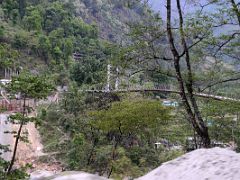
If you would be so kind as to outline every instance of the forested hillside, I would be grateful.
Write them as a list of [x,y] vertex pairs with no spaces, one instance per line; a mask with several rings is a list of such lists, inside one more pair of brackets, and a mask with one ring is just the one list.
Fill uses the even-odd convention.
[[[200,148],[225,147],[233,146],[237,152],[240,148],[240,132],[239,113],[240,107],[239,62],[240,12],[239,1],[231,0],[204,1],[200,0],[183,4],[181,0],[166,0],[164,15],[152,11],[147,1],[109,0],[0,0],[0,66],[1,92],[0,112],[8,112],[3,117],[5,124],[0,125],[0,133],[1,137],[6,133],[14,135],[9,147],[0,138],[0,179],[24,179],[32,172],[49,166],[56,171],[84,171],[115,179],[131,179],[141,176],[165,162],[193,150]],[[24,158],[26,153],[23,149],[21,143],[29,144],[32,134],[26,131],[29,124],[35,125],[40,134],[37,142],[41,142],[42,150],[33,150],[37,157]],[[11,154],[10,160],[5,158],[9,150]],[[192,8],[192,11],[185,11],[186,7]],[[6,132],[1,129],[8,127]]]
[[146,6],[142,4],[138,1],[114,0],[88,0],[90,1],[84,0],[86,1],[77,1],[73,2],[76,8],[76,15],[82,17],[86,23],[96,23],[100,30],[100,38],[107,39],[114,42],[123,43],[128,40],[126,35],[129,31],[129,25],[133,22],[142,21],[140,20],[147,16],[147,14],[150,9]]
[[[58,76],[61,70],[61,78],[60,83],[65,83],[69,77],[69,69],[73,67],[73,77],[75,71],[78,71],[82,62],[74,63],[74,54],[77,59],[84,57],[86,64],[84,71],[93,71],[90,76],[82,74],[83,81],[78,78],[79,84],[82,81],[92,82],[95,78],[99,83],[101,80],[101,71],[105,68],[106,62],[109,58],[112,48],[109,43],[118,42],[127,42],[126,35],[129,30],[128,23],[135,20],[139,20],[140,16],[144,14],[144,7],[139,3],[129,3],[122,1],[111,1],[107,2],[103,1],[35,1],[23,1],[22,4],[10,0],[1,2],[1,47],[2,51],[12,51],[12,53],[3,54],[1,60],[1,72],[5,67],[24,68],[34,69],[37,71],[46,71],[46,68],[52,71],[56,70]],[[8,59],[6,62],[4,55]]]

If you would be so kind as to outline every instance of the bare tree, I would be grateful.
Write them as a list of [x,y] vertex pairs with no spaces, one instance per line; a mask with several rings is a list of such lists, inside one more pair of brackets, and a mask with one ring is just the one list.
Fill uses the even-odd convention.
[[[181,99],[188,116],[188,118],[196,132],[201,138],[203,145],[203,147],[208,148],[209,148],[211,143],[209,138],[208,129],[204,122],[198,107],[196,100],[194,96],[193,87],[193,78],[191,64],[190,59],[189,48],[187,45],[185,37],[185,33],[183,27],[184,20],[183,19],[180,1],[176,0],[179,18],[179,29],[178,29],[180,36],[181,40],[181,44],[184,51],[184,55],[181,54],[177,48],[177,47],[174,41],[174,37],[173,35],[171,22],[172,14],[171,0],[167,0],[167,32],[168,40],[172,54],[173,58],[175,71],[178,84],[180,92]],[[182,75],[182,71],[180,65],[181,58],[182,59],[184,59],[187,65],[187,80],[184,80]]]

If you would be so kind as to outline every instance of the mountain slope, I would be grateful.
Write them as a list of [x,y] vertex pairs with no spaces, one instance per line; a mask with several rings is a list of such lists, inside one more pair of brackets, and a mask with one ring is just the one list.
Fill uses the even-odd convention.
[[130,2],[127,0],[85,0],[79,1],[75,0],[73,2],[76,8],[77,15],[81,17],[85,22],[90,23],[96,23],[100,30],[100,34],[101,38],[109,40],[115,42],[119,42],[126,41],[122,38],[126,38],[126,34],[129,30],[127,24],[134,21],[138,21],[146,15],[146,6],[136,1],[134,2]]

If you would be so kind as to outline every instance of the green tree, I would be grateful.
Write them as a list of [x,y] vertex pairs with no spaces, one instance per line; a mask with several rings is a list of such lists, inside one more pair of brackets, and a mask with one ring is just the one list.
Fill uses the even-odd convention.
[[57,28],[61,27],[61,25],[64,19],[67,19],[71,17],[70,12],[69,14],[67,10],[65,10],[62,2],[58,2],[56,1],[50,4],[46,7],[45,12],[43,16],[43,26],[44,30],[45,30],[49,33],[53,30]]
[[[152,74],[152,81],[156,82],[156,75],[169,84],[177,88],[184,108],[188,115],[188,120],[191,124],[204,143],[204,147],[210,147],[210,140],[207,126],[201,114],[201,109],[199,100],[196,96],[197,92],[209,91],[213,93],[220,93],[219,86],[223,87],[223,83],[239,80],[239,75],[234,67],[231,69],[226,67],[229,63],[229,59],[225,56],[230,56],[237,57],[238,45],[239,29],[233,31],[233,33],[228,31],[223,35],[216,35],[216,28],[235,23],[238,27],[238,19],[236,5],[235,1],[212,1],[208,3],[200,2],[201,6],[202,10],[197,10],[185,16],[182,7],[180,0],[176,0],[177,7],[178,21],[172,21],[173,13],[172,1],[170,0],[167,3],[167,26],[165,26],[160,16],[152,14],[153,18],[148,18],[144,23],[140,23],[133,29],[133,33],[131,37],[134,43],[122,54],[122,64],[126,64],[133,70],[137,68],[136,72],[145,72],[145,74]],[[213,12],[205,11],[205,8],[211,5],[218,8]],[[198,6],[199,2],[190,2],[190,6]],[[227,92],[221,89],[221,95]],[[207,68],[208,65],[212,66],[212,69]],[[174,29],[173,26],[177,26],[180,28]],[[217,57],[216,52],[220,52]],[[218,14],[225,14],[223,16]],[[135,59],[137,61],[131,61]],[[221,79],[218,81],[215,79]],[[235,6],[235,8],[230,7]]]
[[79,86],[83,85],[84,84],[89,85],[96,84],[100,84],[103,80],[104,76],[103,75],[105,72],[104,64],[99,60],[93,57],[89,57],[84,58],[83,62],[82,60],[75,64],[74,65],[71,71],[71,78],[76,81]]
[[0,68],[2,71],[6,68],[18,67],[19,65],[19,63],[15,60],[18,56],[19,58],[19,52],[13,49],[7,44],[2,43],[0,46]]
[[7,89],[11,94],[15,94],[20,93],[23,101],[23,109],[21,113],[19,113],[10,116],[11,121],[19,124],[19,128],[16,134],[16,138],[14,146],[12,158],[9,165],[7,169],[7,174],[10,175],[15,161],[18,145],[20,140],[26,141],[28,139],[21,134],[23,126],[29,122],[33,122],[37,123],[39,119],[35,118],[29,117],[27,115],[30,110],[31,112],[31,107],[27,107],[26,102],[27,98],[35,99],[39,99],[46,98],[51,91],[53,90],[53,86],[52,85],[45,77],[36,75],[32,75],[31,73],[27,72],[23,72],[18,76],[13,78],[11,82],[7,87]]
[[4,13],[6,19],[10,19],[15,23],[17,22],[17,18],[19,15],[18,10],[18,6],[17,1],[13,0],[5,0],[7,1],[3,1],[2,6]]
[[209,101],[204,101],[202,110],[203,114],[203,116],[208,124],[209,125],[209,129],[210,135],[213,140],[217,142],[226,143],[232,142],[236,143],[239,148],[239,141],[240,143],[239,134],[239,130],[240,126],[239,121],[239,109],[240,107],[238,102],[233,103],[228,101],[222,102],[211,101],[207,100]]
[[[138,101],[126,101],[113,103],[109,109],[93,112],[91,112],[89,116],[93,118],[92,124],[96,127],[100,129],[106,133],[110,132],[114,134],[112,139],[113,143],[113,148],[111,157],[112,161],[116,160],[117,153],[116,152],[118,147],[121,143],[124,137],[130,134],[141,137],[141,139],[150,139],[155,138],[155,141],[159,137],[161,133],[161,129],[164,129],[168,123],[171,117],[170,114],[170,109],[164,107],[157,101],[142,100]],[[110,177],[114,169],[114,165],[110,165],[108,172],[108,177]]]
[[46,64],[49,64],[49,57],[51,50],[51,43],[48,37],[48,36],[41,34],[40,36],[39,34],[38,41],[38,50],[40,54],[40,56],[42,56]]
[[35,30],[39,32],[42,30],[42,26],[43,20],[42,15],[38,8],[31,6],[29,7],[27,7],[27,12],[25,16],[24,17],[23,21],[25,26],[28,31],[33,30]]

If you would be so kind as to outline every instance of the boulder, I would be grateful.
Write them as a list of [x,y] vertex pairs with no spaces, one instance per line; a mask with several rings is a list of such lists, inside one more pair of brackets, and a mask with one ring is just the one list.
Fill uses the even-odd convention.
[[199,149],[186,154],[174,160],[164,163],[159,167],[150,172],[142,177],[138,178],[138,180],[240,180],[240,154],[237,153],[229,149],[219,148],[213,148],[211,149]]

